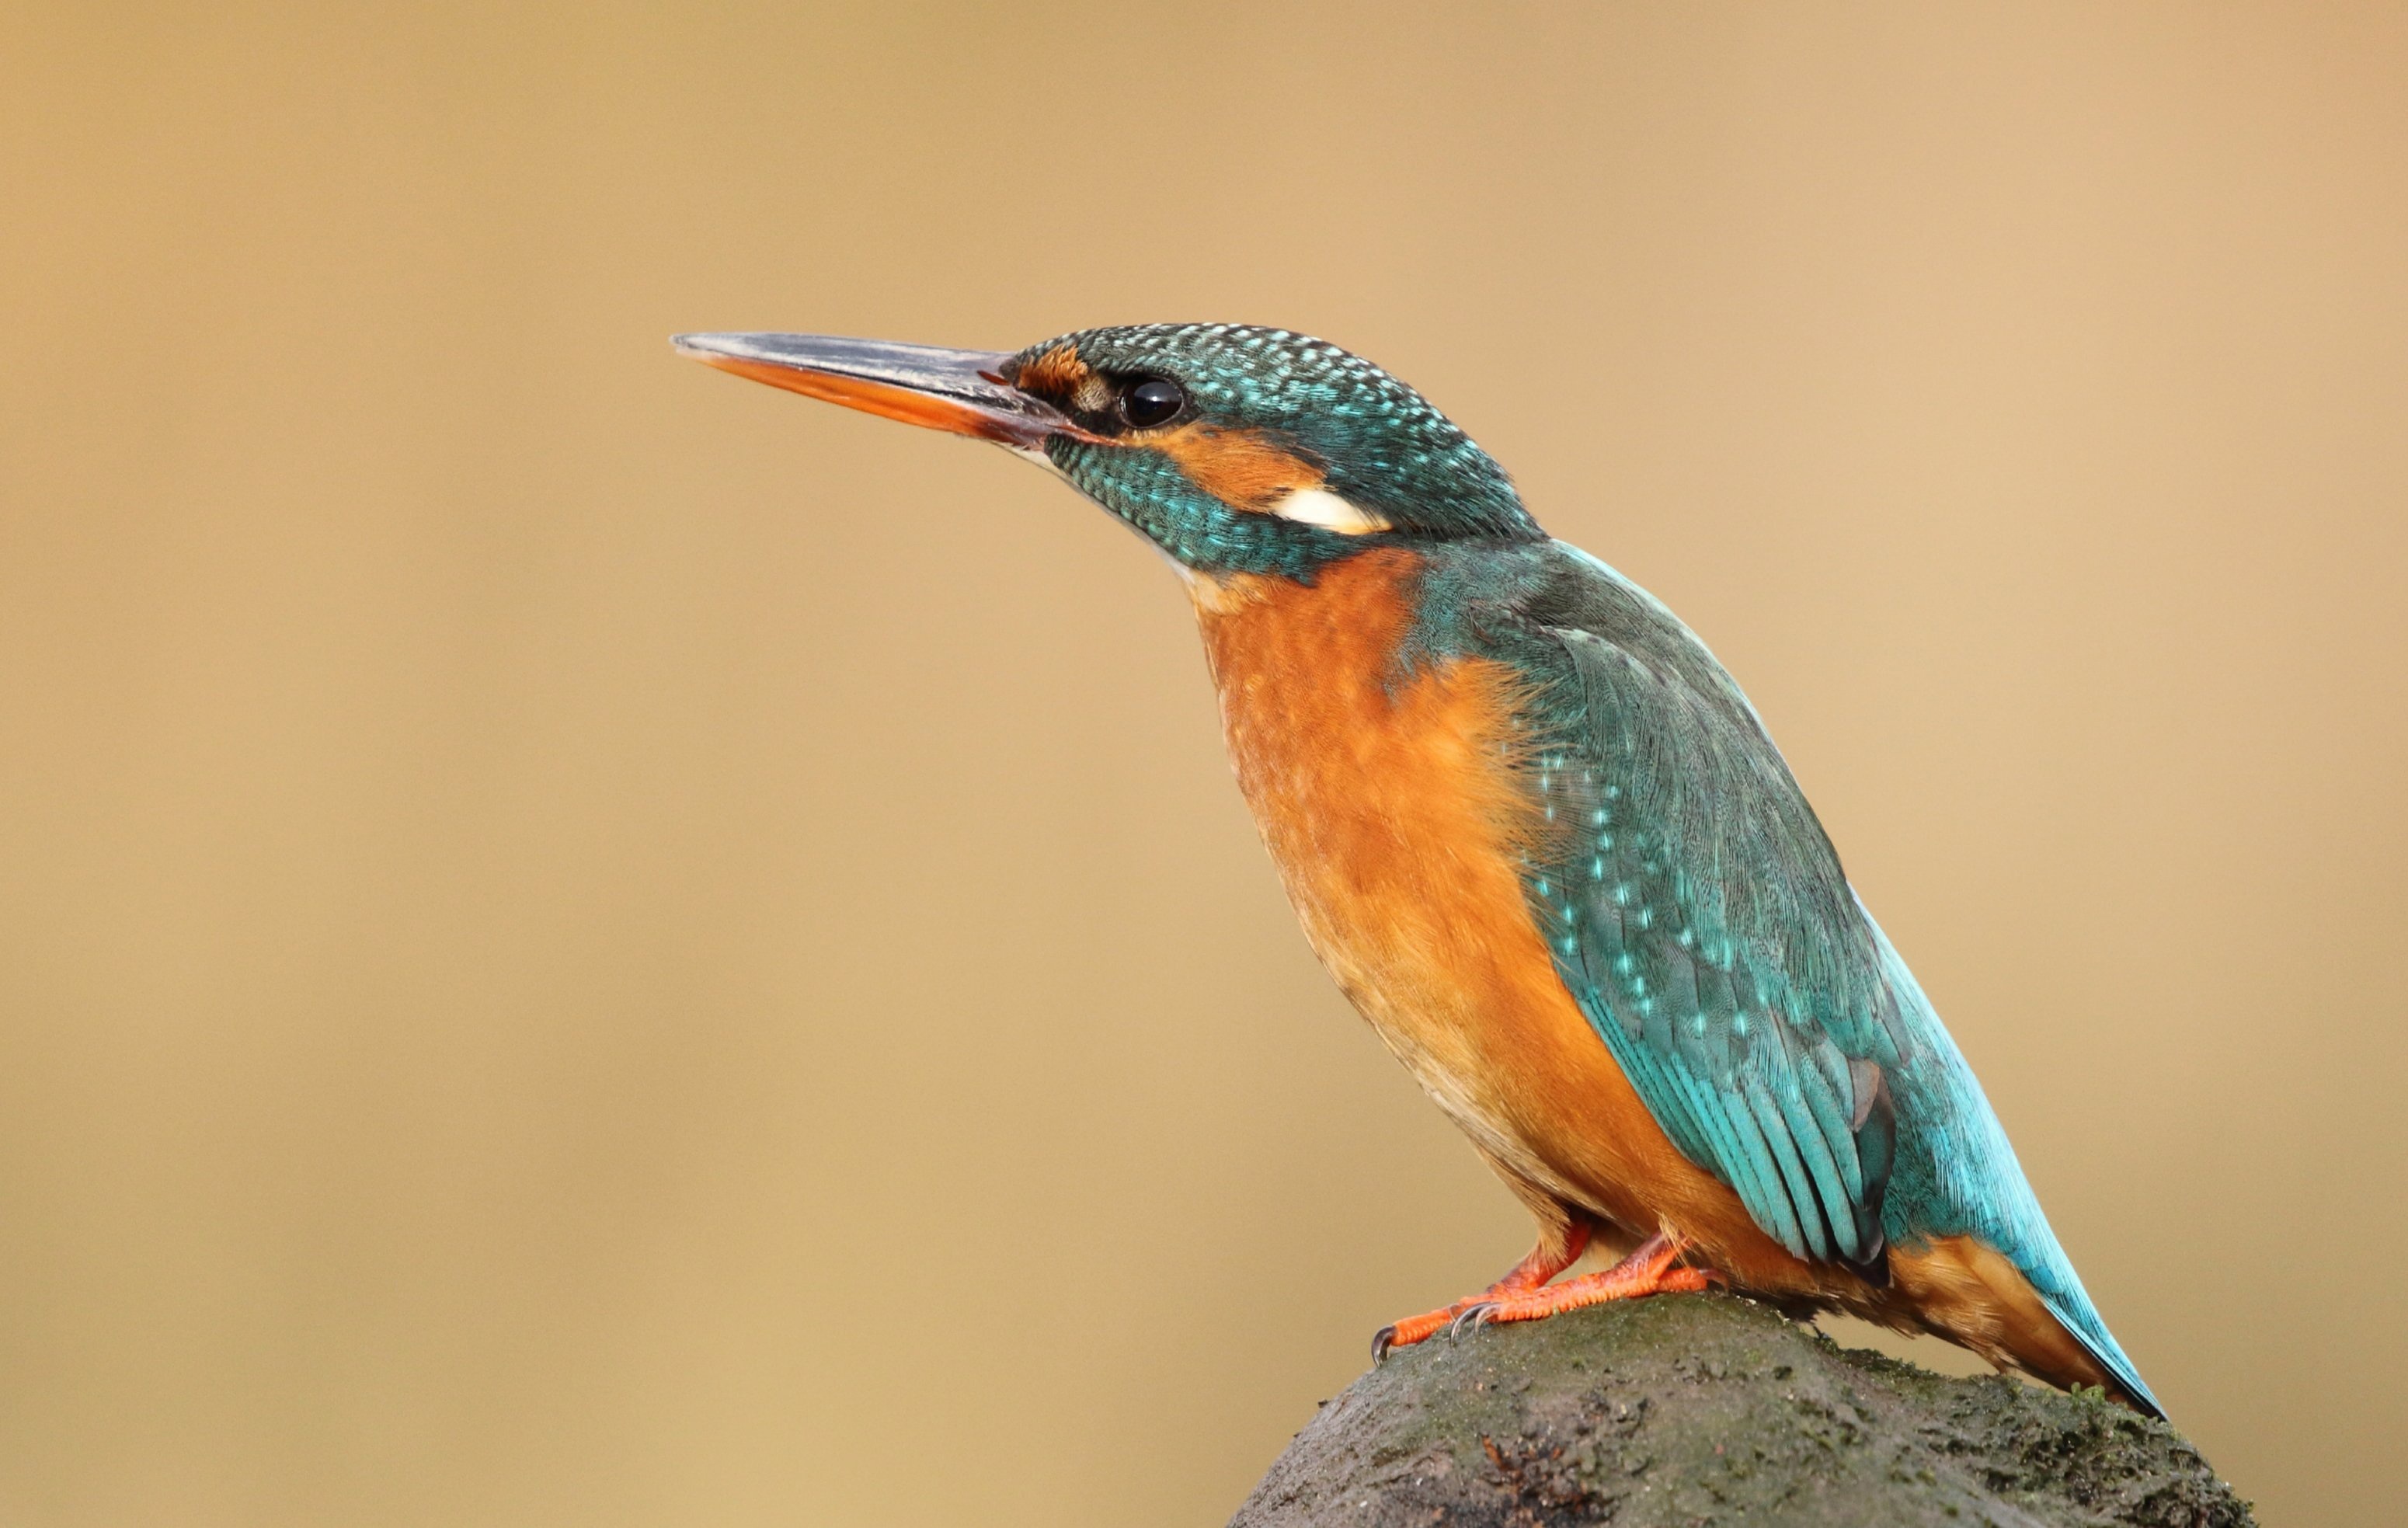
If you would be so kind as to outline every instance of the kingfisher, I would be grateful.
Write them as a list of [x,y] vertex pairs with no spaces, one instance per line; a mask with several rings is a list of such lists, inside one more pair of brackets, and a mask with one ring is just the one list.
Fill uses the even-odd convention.
[[[1603,1302],[1724,1285],[1803,1315],[1837,1308],[1902,1331],[1930,1333],[2060,1387],[2097,1387],[2149,1416],[2164,1414],[2083,1289],[1977,1080],[1914,978],[1853,889],[1818,819],[1739,684],[1669,607],[1606,564],[1542,531],[1501,466],[1409,385],[1337,345],[1275,327],[1182,322],[1086,329],[1006,353],[787,333],[681,335],[678,350],[730,373],[853,408],[1001,445],[1066,479],[1163,553],[1192,598],[1237,779],[1312,946],[1348,998],[1537,1222],[1535,1248],[1488,1289],[1382,1329],[1373,1356],[1469,1325],[1531,1321]],[[1563,1278],[1591,1248],[1609,1266]]]

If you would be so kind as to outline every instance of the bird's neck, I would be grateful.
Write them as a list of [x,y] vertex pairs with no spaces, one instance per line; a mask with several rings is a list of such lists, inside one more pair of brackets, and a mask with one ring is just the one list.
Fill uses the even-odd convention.
[[1305,693],[1383,680],[1414,624],[1424,567],[1422,556],[1400,546],[1372,548],[1317,569],[1307,578],[1258,574],[1189,574],[1187,580],[1212,673],[1227,705],[1234,684],[1242,697],[1266,698],[1263,693],[1275,688]]
[[1523,755],[1518,718],[1528,700],[1522,678],[1506,664],[1464,652],[1431,650],[1424,605],[1429,565],[1418,550],[1387,545],[1330,564],[1311,581],[1241,575],[1192,585],[1208,663],[1217,688],[1226,741],[1240,783],[1277,857],[1354,822],[1365,836],[1393,837],[1399,799],[1451,799],[1512,835],[1528,807],[1515,773]]

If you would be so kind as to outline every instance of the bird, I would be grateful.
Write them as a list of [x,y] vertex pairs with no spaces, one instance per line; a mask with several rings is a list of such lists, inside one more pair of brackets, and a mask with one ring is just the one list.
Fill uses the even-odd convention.
[[1544,532],[1503,467],[1411,386],[1338,345],[1274,326],[1178,322],[1087,328],[1005,353],[781,332],[678,335],[677,351],[732,374],[881,416],[999,445],[1057,475],[1156,548],[1192,600],[1237,780],[1309,941],[1340,990],[1537,1223],[1534,1249],[1488,1289],[1381,1329],[1373,1357],[1474,1326],[1531,1321],[1609,1301],[1723,1286],[1803,1316],[1837,1309],[1908,1333],[1929,1333],[2061,1388],[2091,1387],[2150,1417],[2165,1414],[2083,1288],[1978,1081],[1915,978],[1854,890],[1817,816],[1740,685],[1668,607],[1602,561]]

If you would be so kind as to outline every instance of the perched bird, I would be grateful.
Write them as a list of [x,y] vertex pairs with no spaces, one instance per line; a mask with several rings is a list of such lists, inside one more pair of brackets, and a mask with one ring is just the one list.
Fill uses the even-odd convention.
[[[858,409],[1001,444],[1058,474],[1159,548],[1182,578],[1197,611],[1237,777],[1311,942],[1345,993],[1538,1221],[1537,1247],[1488,1291],[1383,1329],[1374,1352],[1426,1339],[1452,1323],[1526,1321],[1603,1301],[1723,1282],[1799,1311],[1839,1307],[1899,1329],[1928,1331],[2061,1386],[2098,1385],[2152,1415],[2158,1406],[2082,1289],[1975,1078],[1905,964],[1855,893],[1817,819],[1741,688],[1670,609],[1605,564],[1543,532],[1499,465],[1411,387],[1335,345],[1271,327],[1169,323],[1085,330],[1005,354],[789,334],[683,335],[677,348],[723,370]],[[1619,1263],[1557,1282],[1594,1239]]]

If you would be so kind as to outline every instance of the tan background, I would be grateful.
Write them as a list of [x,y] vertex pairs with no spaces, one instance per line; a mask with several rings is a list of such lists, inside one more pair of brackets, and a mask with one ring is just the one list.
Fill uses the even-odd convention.
[[1006,348],[1093,321],[1227,317],[1327,334],[1418,382],[1513,468],[1541,516],[1672,601],[1751,687],[1873,904],[1971,1054],[2099,1302],[2181,1421],[2275,1523],[2376,1521],[2394,1508],[2404,1407],[2401,854],[2408,846],[2408,7],[2299,5],[1737,6],[1464,8],[487,7],[116,8],[52,0],[0,20],[0,1518],[10,1524],[1213,1523],[1390,1319],[1472,1287],[1523,1249],[1520,1216],[1313,968],[1233,793],[1183,605],[1153,556],[1088,506],[1000,455],[737,383],[670,357],[674,328],[795,327]]

